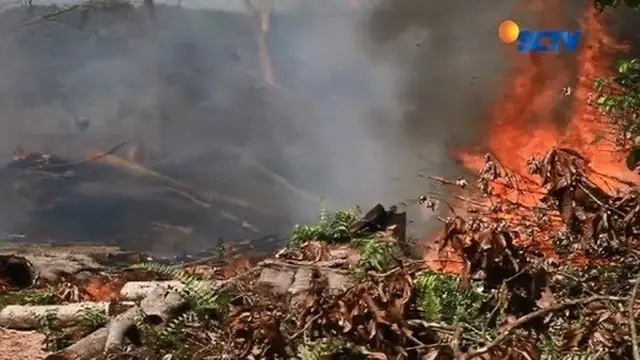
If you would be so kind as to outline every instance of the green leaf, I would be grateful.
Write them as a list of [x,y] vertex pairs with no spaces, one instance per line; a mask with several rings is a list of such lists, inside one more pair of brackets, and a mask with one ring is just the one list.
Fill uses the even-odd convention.
[[618,72],[620,73],[624,73],[628,72],[631,67],[631,63],[629,61],[623,60],[619,62],[618,67]]

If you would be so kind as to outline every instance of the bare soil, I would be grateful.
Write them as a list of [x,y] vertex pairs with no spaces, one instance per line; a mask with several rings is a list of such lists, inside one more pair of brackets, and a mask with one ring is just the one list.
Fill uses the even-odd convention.
[[0,360],[42,360],[48,354],[42,350],[42,344],[44,339],[44,335],[33,331],[18,331],[0,328]]

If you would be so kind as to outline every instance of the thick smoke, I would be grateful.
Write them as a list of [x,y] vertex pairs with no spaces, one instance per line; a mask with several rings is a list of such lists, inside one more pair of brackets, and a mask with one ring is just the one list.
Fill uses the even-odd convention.
[[[240,6],[221,10],[191,6],[156,5],[153,20],[144,8],[72,11],[4,35],[0,43],[0,56],[4,65],[0,71],[2,151],[7,157],[17,144],[36,152],[46,147],[72,157],[81,157],[85,148],[102,147],[130,138],[140,139],[152,155],[145,164],[200,186],[271,207],[285,214],[285,221],[263,231],[278,231],[291,223],[309,219],[316,214],[319,196],[331,207],[359,204],[366,208],[376,202],[393,203],[430,191],[433,185],[415,175],[420,170],[446,176],[454,170],[444,146],[473,134],[473,124],[501,69],[501,54],[495,39],[495,25],[511,9],[511,2],[481,8],[477,5],[444,12],[448,2],[409,2],[349,5],[345,2],[276,2],[268,39],[278,89],[262,84],[251,21]],[[52,7],[7,8],[2,15],[5,32],[14,25],[56,10]],[[76,126],[76,120],[89,120],[90,127],[82,134]]]
[[[504,47],[496,40],[496,26],[503,20],[519,14],[518,2],[506,0],[493,2],[489,5],[479,2],[470,2],[461,7],[451,2],[437,0],[423,1],[416,0],[400,1],[377,1],[363,16],[365,49],[370,56],[382,62],[394,64],[397,69],[395,101],[398,112],[382,121],[387,130],[396,137],[385,145],[394,147],[392,163],[396,164],[397,173],[404,180],[396,182],[393,191],[388,192],[392,197],[409,196],[431,191],[442,192],[442,188],[413,175],[416,171],[437,176],[450,177],[463,175],[464,171],[453,160],[448,150],[457,147],[464,147],[480,142],[483,125],[483,112],[501,90],[500,81],[506,70]],[[421,224],[415,226],[417,231],[422,233],[433,224],[429,219],[410,212],[415,220],[422,219]]]

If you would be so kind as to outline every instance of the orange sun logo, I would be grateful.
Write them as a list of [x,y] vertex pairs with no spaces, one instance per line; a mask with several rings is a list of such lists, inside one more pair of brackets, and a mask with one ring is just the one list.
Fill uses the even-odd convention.
[[498,30],[498,36],[501,41],[506,44],[511,44],[515,42],[518,37],[520,32],[520,28],[514,21],[510,20],[505,20],[499,25]]

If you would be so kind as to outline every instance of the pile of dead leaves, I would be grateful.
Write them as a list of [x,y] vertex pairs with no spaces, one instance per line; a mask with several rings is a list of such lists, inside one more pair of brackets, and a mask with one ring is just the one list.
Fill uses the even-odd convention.
[[[618,185],[615,191],[606,191],[597,185],[605,177],[589,168],[587,159],[570,149],[554,148],[541,159],[529,159],[529,172],[539,178],[538,187],[532,186],[532,177],[507,172],[489,155],[485,156],[486,165],[479,174],[478,188],[484,197],[465,202],[464,210],[457,204],[452,205],[453,211],[460,210],[467,215],[456,215],[443,219],[445,226],[438,253],[450,248],[462,265],[458,270],[462,287],[478,286],[491,295],[490,303],[496,306],[489,321],[494,323],[496,339],[480,348],[498,352],[505,357],[505,344],[526,353],[528,358],[563,358],[567,353],[626,359],[631,358],[632,335],[628,324],[635,316],[636,303],[631,311],[627,309],[631,288],[639,274],[637,245],[640,238],[640,186],[617,179],[606,178]],[[469,356],[476,356],[483,351],[463,351]],[[519,358],[514,353],[507,358]]]

